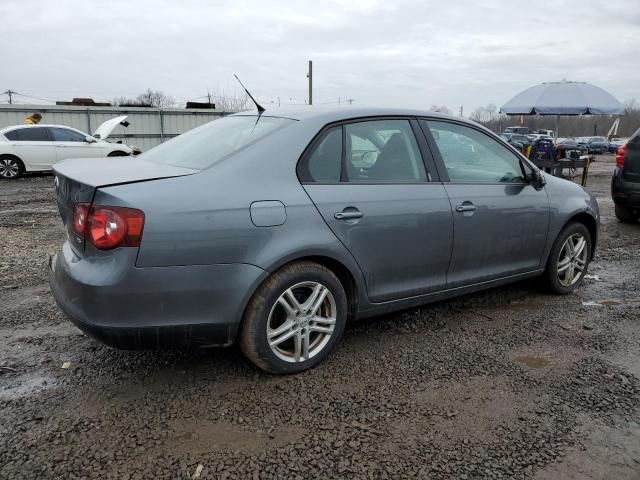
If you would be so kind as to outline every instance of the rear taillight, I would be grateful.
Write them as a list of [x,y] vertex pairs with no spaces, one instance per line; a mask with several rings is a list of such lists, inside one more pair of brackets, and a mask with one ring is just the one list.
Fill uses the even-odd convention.
[[625,144],[618,147],[616,155],[616,166],[619,168],[623,168],[624,166],[627,150],[627,145]]
[[74,206],[73,219],[73,230],[76,235],[83,237],[85,230],[89,212],[90,204],[86,203],[79,203]]
[[79,203],[74,208],[73,229],[76,234],[88,240],[97,248],[101,250],[108,250],[120,247],[136,247],[140,246],[144,222],[144,213],[137,209],[95,205],[90,206],[85,203]]

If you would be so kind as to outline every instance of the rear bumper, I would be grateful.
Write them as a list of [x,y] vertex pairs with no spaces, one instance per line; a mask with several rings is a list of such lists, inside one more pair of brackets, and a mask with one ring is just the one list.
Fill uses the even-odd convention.
[[106,255],[80,259],[65,242],[61,252],[50,258],[48,272],[49,284],[57,303],[71,321],[84,332],[102,342],[115,347],[129,349],[180,348],[198,346],[228,346],[235,340],[244,309],[252,292],[267,275],[265,271],[252,265],[242,264],[226,264],[137,268],[133,266],[137,250],[124,248],[113,251]]
[[636,209],[640,209],[640,182],[634,182],[624,179],[623,172],[620,168],[616,168],[612,178],[611,190],[614,203],[627,207]]

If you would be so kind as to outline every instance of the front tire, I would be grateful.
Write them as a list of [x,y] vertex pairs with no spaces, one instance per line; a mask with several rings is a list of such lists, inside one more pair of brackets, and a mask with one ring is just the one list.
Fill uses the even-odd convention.
[[7,179],[17,179],[23,176],[25,169],[24,165],[21,160],[15,157],[8,155],[0,156],[0,178]]
[[615,204],[615,215],[620,222],[627,223],[635,223],[637,219],[633,214],[633,211],[629,208],[621,205]]
[[582,282],[586,273],[591,259],[592,243],[590,233],[584,224],[577,222],[572,222],[562,230],[555,241],[548,258],[545,274],[549,288],[554,292],[560,294],[568,294],[575,290]]
[[325,359],[341,337],[346,323],[348,306],[345,291],[339,279],[328,269],[316,263],[304,261],[294,263],[284,267],[273,274],[259,287],[250,301],[245,313],[240,332],[240,347],[249,360],[260,368],[270,373],[287,374],[299,372],[315,366]]

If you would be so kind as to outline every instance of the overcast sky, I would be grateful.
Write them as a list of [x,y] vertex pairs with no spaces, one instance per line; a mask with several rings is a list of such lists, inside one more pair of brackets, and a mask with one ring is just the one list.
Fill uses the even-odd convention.
[[[196,98],[208,93],[232,95],[240,93],[232,75],[236,72],[253,93],[267,105],[279,96],[282,103],[304,103],[307,93],[307,60],[314,60],[314,104],[351,98],[359,105],[405,106],[428,108],[433,104],[445,105],[456,112],[462,104],[466,114],[482,104],[502,104],[523,89],[537,83],[564,79],[587,81],[604,88],[623,101],[640,97],[640,0],[511,1],[503,0],[459,1],[350,0],[280,1],[140,0],[0,0],[2,66],[0,70],[0,92],[8,89],[42,98],[67,99],[77,96],[106,100],[119,96],[133,96],[149,88],[161,90],[181,101]],[[14,97],[23,103],[28,98]]]

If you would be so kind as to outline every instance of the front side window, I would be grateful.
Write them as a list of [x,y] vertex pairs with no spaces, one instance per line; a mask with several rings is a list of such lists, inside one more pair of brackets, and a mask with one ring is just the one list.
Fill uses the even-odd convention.
[[237,152],[252,143],[268,135],[277,129],[295,121],[290,119],[264,116],[250,116],[230,116],[207,123],[159,145],[140,155],[144,160],[164,164],[201,170],[210,166]]
[[492,183],[520,183],[525,182],[522,166],[518,157],[506,147],[491,137],[473,128],[458,124],[446,122],[421,120],[424,126],[428,127],[434,138],[451,182]]
[[48,134],[47,128],[41,127],[31,127],[29,128],[22,128],[10,131],[4,134],[7,139],[14,141],[50,141],[49,132]]
[[377,120],[345,124],[346,153],[345,164],[346,180],[351,183],[414,183],[427,181],[427,177],[424,165],[416,139],[408,120]]
[[53,136],[53,141],[64,142],[86,142],[85,135],[82,134],[73,130],[62,128],[51,128],[52,138]]

